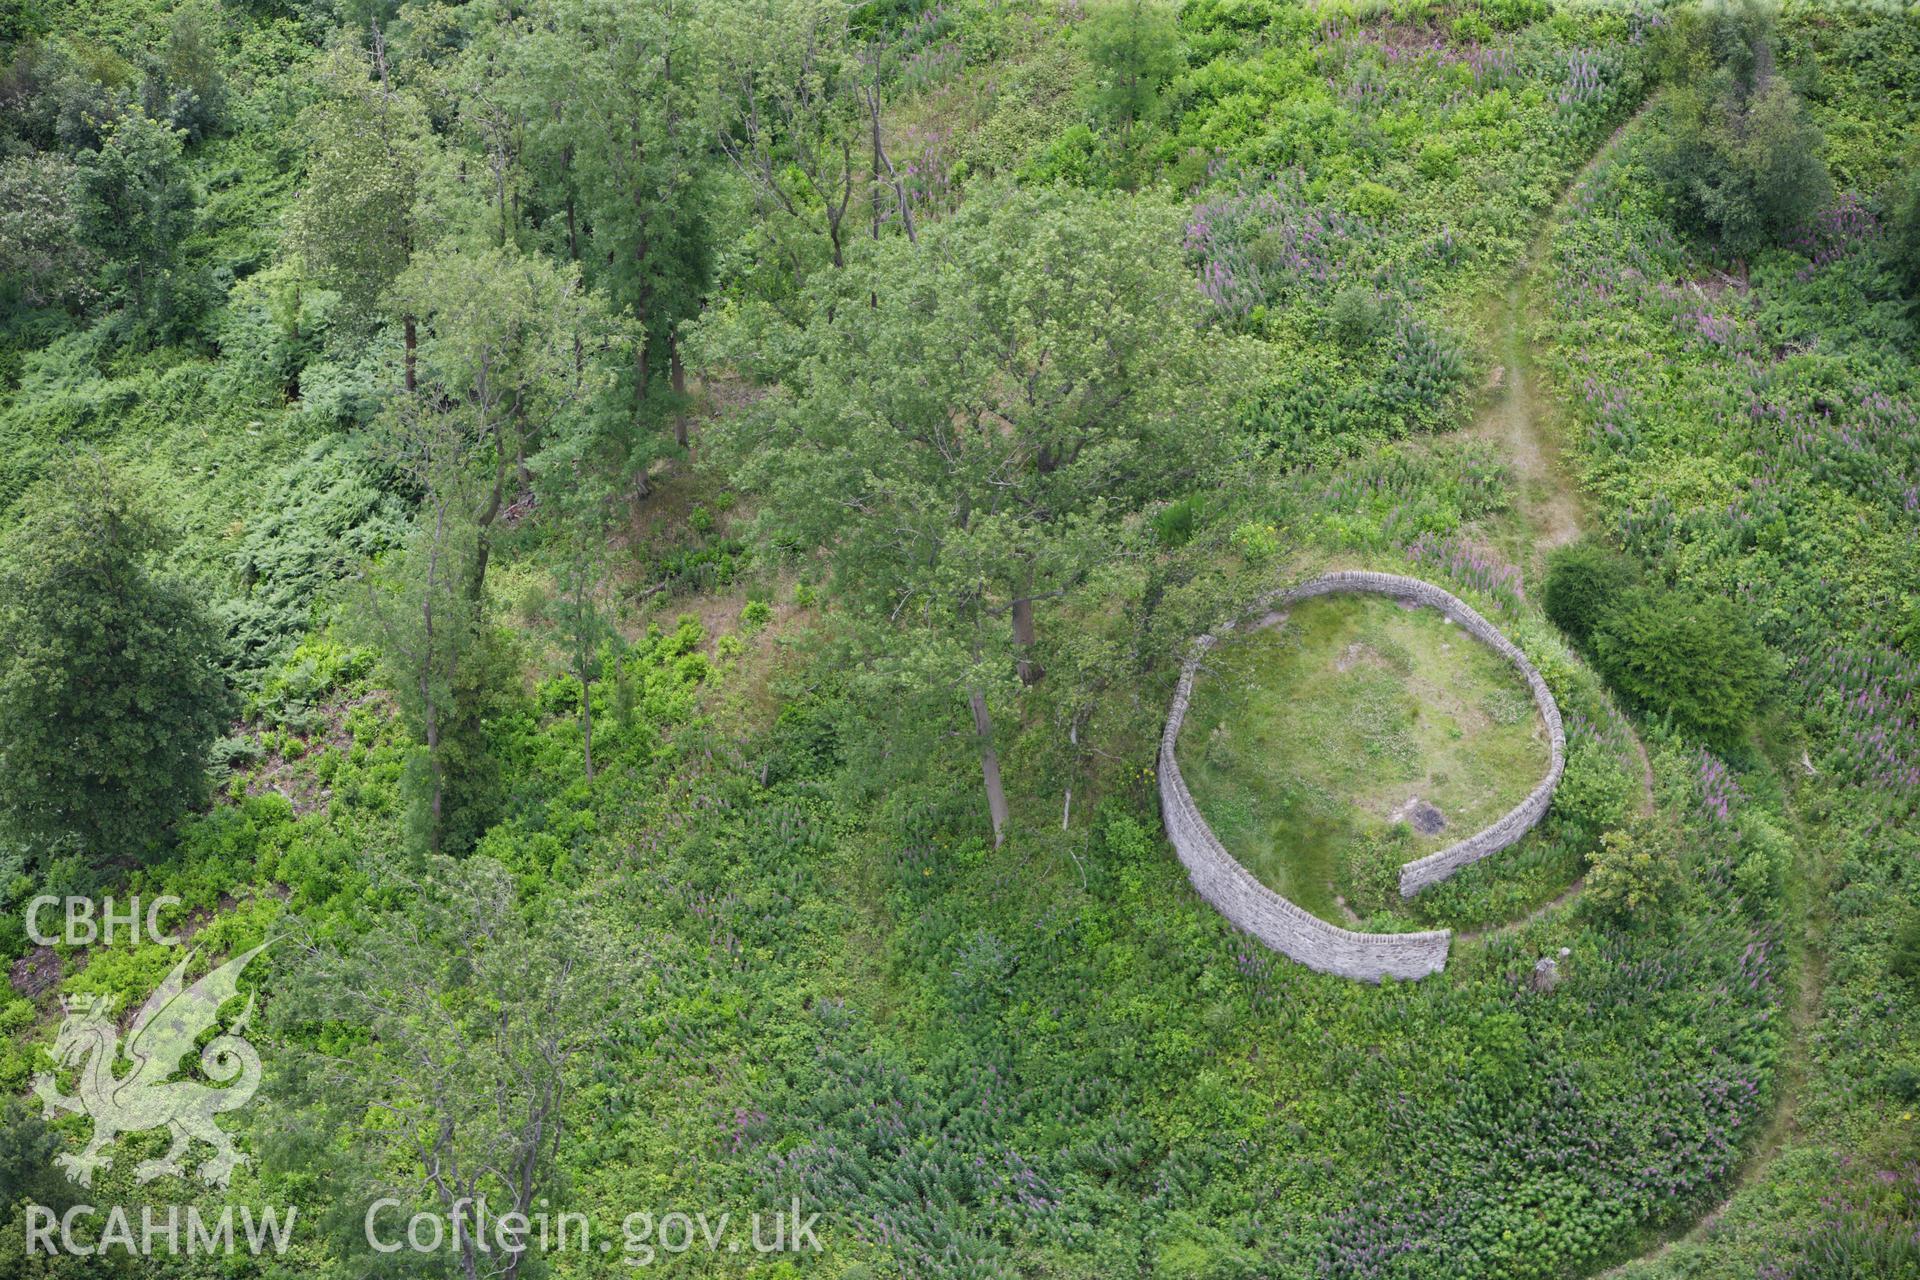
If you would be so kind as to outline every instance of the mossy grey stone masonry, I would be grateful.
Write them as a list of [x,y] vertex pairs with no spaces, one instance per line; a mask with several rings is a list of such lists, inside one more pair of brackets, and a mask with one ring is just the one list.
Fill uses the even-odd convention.
[[[1261,883],[1222,846],[1194,802],[1179,769],[1175,749],[1201,660],[1221,637],[1211,634],[1200,637],[1182,672],[1163,735],[1157,768],[1165,828],[1197,892],[1236,926],[1269,947],[1319,971],[1371,982],[1390,976],[1407,981],[1443,970],[1450,945],[1450,930],[1378,935],[1351,931],[1322,920]],[[1557,704],[1533,665],[1496,627],[1454,595],[1416,578],[1364,571],[1335,571],[1262,597],[1249,611],[1257,628],[1275,623],[1284,607],[1310,597],[1341,593],[1378,594],[1435,608],[1514,664],[1526,680],[1548,732],[1551,762],[1544,778],[1519,805],[1484,830],[1401,868],[1400,889],[1405,898],[1517,840],[1545,814],[1564,767],[1565,739]]]

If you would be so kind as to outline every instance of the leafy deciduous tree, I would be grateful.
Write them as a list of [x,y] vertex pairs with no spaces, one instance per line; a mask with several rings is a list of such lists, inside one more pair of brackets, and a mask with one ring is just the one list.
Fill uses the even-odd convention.
[[852,144],[860,129],[860,104],[854,93],[860,70],[852,51],[849,8],[827,0],[736,0],[715,13],[720,42],[716,58],[724,107],[719,133],[722,148],[753,189],[769,241],[777,247],[791,277],[799,283],[818,257],[803,242],[824,238],[832,266],[845,266],[845,221],[858,179]]
[[[421,106],[409,93],[393,88],[381,44],[370,54],[352,45],[336,46],[315,69],[321,89],[319,100],[303,114],[301,123],[307,142],[306,170],[290,215],[290,242],[317,283],[340,294],[348,316],[368,321],[380,314],[388,290],[407,265],[420,239],[415,207],[419,184],[431,150],[431,133]],[[415,390],[416,315],[400,305],[405,361],[405,389]]]
[[206,751],[225,726],[231,698],[214,662],[219,635],[192,588],[152,567],[159,540],[155,527],[101,462],[79,463],[61,482],[58,497],[27,516],[0,544],[0,810],[6,824],[39,853],[76,846],[97,859],[143,850],[187,808],[205,798]]
[[[588,280],[637,322],[630,375],[634,405],[642,415],[658,413],[654,394],[679,382],[678,329],[700,310],[713,273],[710,165],[714,102],[703,64],[703,15],[684,0],[651,0],[644,4],[605,6],[586,0],[543,0],[527,18],[517,49],[528,107],[527,163],[531,172],[561,185],[544,196],[551,203],[564,203],[570,223],[578,212],[585,228],[569,230],[569,242],[578,242]],[[644,494],[647,457],[636,456],[631,474]]]
[[111,296],[119,297],[141,319],[164,329],[176,321],[179,246],[195,217],[195,198],[181,155],[181,134],[136,110],[121,115],[109,128],[98,150],[81,153],[76,162],[74,194],[74,232],[79,243],[100,261],[102,287]]
[[311,945],[296,953],[297,979],[284,985],[273,1014],[283,1027],[335,1027],[359,1033],[331,1041],[350,1046],[329,1052],[295,1052],[295,1072],[281,1083],[328,1127],[361,1135],[359,1157],[327,1162],[353,1187],[340,1198],[363,1203],[390,1196],[405,1205],[395,1222],[429,1205],[454,1223],[446,1242],[458,1275],[512,1280],[540,1256],[536,1248],[505,1248],[496,1229],[512,1213],[526,1221],[562,1195],[555,1168],[565,1146],[568,1093],[578,1065],[619,1033],[646,973],[636,938],[572,899],[524,902],[509,871],[485,857],[461,863],[437,857],[419,873],[386,867],[380,877],[403,897],[406,909],[380,917],[346,949]]
[[467,517],[475,534],[468,595],[479,601],[489,564],[493,528],[506,501],[510,479],[531,483],[528,461],[554,435],[582,428],[601,393],[612,384],[606,357],[625,332],[608,313],[603,299],[583,286],[578,267],[508,247],[469,252],[451,244],[421,252],[395,283],[390,297],[426,327],[420,353],[426,372],[423,409],[452,418],[451,430],[471,456],[460,464],[477,470],[477,499]]
[[0,160],[0,283],[0,303],[21,303],[37,307],[80,301],[88,293],[89,255],[75,240],[73,163],[55,154],[32,153]]
[[790,378],[727,442],[740,482],[767,495],[766,521],[786,540],[831,548],[839,589],[869,626],[882,654],[875,677],[955,692],[969,707],[996,837],[1008,818],[992,727],[992,692],[1019,662],[1028,682],[1042,669],[1033,606],[1058,595],[1125,545],[1132,516],[1149,502],[1181,491],[1225,458],[1225,407],[1234,393],[1236,346],[1202,337],[1201,296],[1176,252],[1174,211],[1159,205],[1063,191],[981,188],[956,215],[923,231],[918,242],[887,241],[823,284]]
[[367,577],[356,623],[377,648],[390,690],[425,752],[425,845],[437,853],[445,840],[447,795],[446,738],[456,711],[456,690],[484,622],[482,603],[471,590],[480,534],[473,520],[476,486],[467,442],[457,420],[410,396],[392,408],[390,422],[395,460],[424,492],[407,544],[398,559],[380,566]]
[[1138,123],[1151,117],[1158,109],[1160,89],[1180,66],[1176,8],[1157,0],[1112,0],[1092,10],[1081,32],[1088,57],[1100,76],[1093,95],[1097,111],[1119,129],[1124,146]]
[[1775,67],[1769,11],[1752,3],[1680,10],[1666,39],[1665,59],[1675,80],[1663,109],[1664,133],[1655,155],[1655,172],[1677,205],[1681,218],[1716,238],[1731,254],[1749,256],[1800,227],[1824,206],[1831,194],[1831,181],[1822,154],[1824,139],[1793,89]]

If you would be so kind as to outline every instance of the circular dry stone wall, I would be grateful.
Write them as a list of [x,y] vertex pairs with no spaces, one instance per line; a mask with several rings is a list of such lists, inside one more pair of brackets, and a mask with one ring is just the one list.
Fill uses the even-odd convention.
[[[1450,930],[1381,934],[1355,932],[1324,921],[1264,885],[1223,847],[1195,803],[1179,770],[1175,750],[1201,660],[1221,637],[1211,634],[1200,637],[1180,676],[1159,752],[1158,780],[1166,831],[1197,893],[1237,927],[1271,948],[1317,970],[1373,983],[1389,976],[1404,980],[1420,978],[1444,969],[1450,942]],[[1363,571],[1336,571],[1267,595],[1253,605],[1254,629],[1274,624],[1286,606],[1305,598],[1338,593],[1377,594],[1437,609],[1511,662],[1526,680],[1549,734],[1549,771],[1522,802],[1484,830],[1402,867],[1399,887],[1406,898],[1517,840],[1545,814],[1564,767],[1565,739],[1558,708],[1543,679],[1516,646],[1482,616],[1452,594],[1417,578]]]

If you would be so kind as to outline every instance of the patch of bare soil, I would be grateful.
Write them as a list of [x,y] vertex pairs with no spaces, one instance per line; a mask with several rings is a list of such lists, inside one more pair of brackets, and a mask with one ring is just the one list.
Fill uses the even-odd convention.
[[299,750],[290,757],[284,748],[268,754],[244,785],[246,794],[253,797],[273,791],[287,798],[297,817],[325,808],[331,799],[333,791],[315,773],[311,767],[300,768],[300,762],[313,754],[331,749],[344,753],[352,747],[353,737],[346,724],[352,713],[360,707],[376,704],[391,712],[391,699],[383,690],[336,699],[320,706],[322,728],[301,741]]
[[1379,653],[1363,642],[1356,641],[1347,645],[1341,654],[1333,660],[1332,667],[1336,672],[1345,673],[1359,666],[1374,668],[1380,668],[1388,665]]
[[1442,811],[1423,797],[1413,796],[1389,815],[1389,821],[1395,823],[1406,823],[1421,835],[1435,835],[1446,829],[1448,824]]
[[51,946],[37,946],[11,965],[9,976],[12,986],[22,996],[35,1001],[44,993],[59,983],[64,975],[60,959]]

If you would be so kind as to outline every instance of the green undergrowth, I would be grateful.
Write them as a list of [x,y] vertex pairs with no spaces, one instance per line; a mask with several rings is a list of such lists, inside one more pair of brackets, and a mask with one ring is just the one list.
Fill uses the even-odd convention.
[[[1012,812],[1005,844],[991,845],[964,689],[890,695],[807,546],[758,544],[698,440],[632,502],[607,589],[616,642],[585,691],[553,653],[547,512],[520,504],[503,524],[457,743],[453,846],[470,866],[498,866],[529,918],[578,896],[605,908],[650,969],[633,1011],[568,1072],[552,1195],[611,1241],[631,1212],[820,1212],[821,1255],[779,1264],[717,1251],[662,1265],[703,1275],[1204,1280],[1557,1280],[1591,1273],[1699,1220],[1732,1190],[1786,1086],[1796,865],[1816,861],[1832,919],[1829,995],[1797,1113],[1808,1133],[1670,1273],[1725,1280],[1816,1252],[1840,1230],[1805,1188],[1843,1185],[1872,1231],[1913,1212],[1896,1177],[1919,1110],[1911,1010],[1920,968],[1911,807],[1861,784],[1860,689],[1826,680],[1787,700],[1822,732],[1719,759],[1650,721],[1648,791],[1632,726],[1499,550],[1530,546],[1508,468],[1489,446],[1412,438],[1460,421],[1470,397],[1473,301],[1511,268],[1566,180],[1642,98],[1650,12],[1511,3],[1300,7],[1236,0],[1182,11],[1180,61],[1126,129],[1096,111],[1105,89],[1065,18],[1009,4],[866,16],[915,29],[917,78],[960,65],[996,99],[969,151],[925,101],[887,125],[908,208],[943,217],[979,171],[1193,200],[1186,252],[1226,331],[1266,340],[1238,463],[1130,519],[1123,548],[1066,591],[1034,601],[1044,678],[985,672]],[[184,331],[145,349],[96,313],[23,321],[0,354],[0,508],[18,502],[63,452],[98,447],[146,487],[223,622],[245,716],[214,749],[218,802],[181,820],[149,863],[32,867],[0,849],[0,920],[35,892],[172,892],[207,959],[272,935],[342,944],[408,921],[423,757],[369,653],[332,626],[344,583],[403,539],[421,495],[384,465],[365,428],[397,375],[395,335],[362,338],[275,262],[281,207],[299,170],[297,70],[338,14],[297,6],[226,11],[234,131],[186,150],[204,210],[184,260],[213,303]],[[1543,674],[1567,721],[1567,770],[1546,820],[1523,840],[1405,903],[1390,831],[1318,870],[1372,930],[1514,925],[1455,945],[1443,974],[1375,987],[1313,973],[1251,942],[1195,894],[1161,833],[1153,780],[1158,731],[1189,643],[1265,591],[1337,566],[1404,572],[1444,585],[1501,627]],[[1641,187],[1601,176],[1555,241],[1544,366],[1574,398],[1594,378],[1580,453],[1608,532],[1663,578],[1751,603],[1777,645],[1819,663],[1878,615],[1887,645],[1911,644],[1909,472],[1817,429],[1774,437],[1740,423],[1753,394],[1796,415],[1911,391],[1909,332],[1870,254],[1758,259],[1736,287],[1678,248]],[[119,1274],[187,1280],[451,1273],[453,1265],[370,1256],[339,1177],[371,1134],[304,1124],[299,1053],[354,1034],[289,1018],[292,960],[271,949],[256,972],[268,1075],[242,1141],[255,1156],[223,1201],[297,1203],[313,1225],[287,1259],[33,1260],[35,1280]],[[168,967],[160,948],[67,949],[54,987],[0,999],[0,1087],[17,1096],[47,1060],[61,993],[141,1001]],[[1800,20],[1830,72],[1823,113],[1864,98],[1900,103],[1867,19]],[[1419,735],[1387,629],[1349,673],[1401,763],[1465,746]],[[430,82],[452,182],[487,177],[494,117],[437,61]],[[711,299],[793,298],[779,257],[735,227]],[[67,35],[131,52],[155,37],[148,4],[46,7]],[[385,28],[417,47],[495,37],[487,10],[407,5]],[[1842,179],[1870,186],[1888,106],[1830,122]],[[95,1202],[214,1198],[190,1183],[134,1188],[131,1169],[165,1138],[130,1135]],[[7,1109],[0,1158],[42,1140],[73,1150],[85,1126]],[[1329,699],[1327,735],[1365,756],[1370,727]],[[607,1274],[608,1258],[544,1258],[557,1280]],[[423,1209],[435,1196],[398,1156],[384,1174]],[[1411,674],[1437,656],[1432,631],[1396,639]],[[25,1251],[19,1214],[0,1219],[0,1271]],[[595,776],[583,772],[582,696],[593,706]],[[1449,685],[1419,704],[1484,711]],[[1540,958],[1559,959],[1557,988],[1532,982]],[[1583,876],[1587,891],[1527,922]]]
[[[1920,937],[1915,901],[1914,642],[1920,638],[1914,459],[1920,400],[1914,314],[1903,294],[1889,214],[1901,149],[1883,144],[1920,124],[1912,89],[1920,75],[1920,28],[1906,11],[1788,4],[1778,21],[1779,64],[1803,67],[1809,113],[1825,134],[1835,193],[1831,206],[1787,241],[1737,263],[1690,235],[1650,183],[1660,121],[1629,134],[1618,154],[1578,190],[1554,236],[1543,284],[1542,361],[1574,411],[1574,447],[1606,539],[1637,561],[1648,579],[1736,602],[1784,661],[1777,699],[1785,713],[1739,752],[1757,767],[1728,782],[1716,759],[1698,756],[1695,767],[1735,815],[1765,772],[1790,799],[1804,858],[1794,922],[1820,963],[1802,1019],[1807,1061],[1775,1153],[1708,1224],[1621,1275],[1637,1280],[1915,1275],[1915,1158],[1920,1149],[1920,1041],[1915,1032],[1920,987],[1900,939]],[[1748,837],[1755,851],[1775,842],[1757,827]]]

